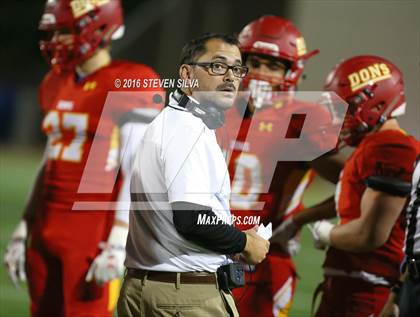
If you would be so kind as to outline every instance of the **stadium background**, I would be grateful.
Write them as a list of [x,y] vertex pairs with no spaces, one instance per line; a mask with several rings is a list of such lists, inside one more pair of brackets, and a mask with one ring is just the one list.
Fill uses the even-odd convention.
[[[123,0],[127,26],[126,37],[113,45],[113,57],[142,62],[151,66],[164,78],[176,78],[178,55],[183,44],[191,38],[205,31],[224,32],[237,32],[248,22],[264,14],[277,14],[292,20],[304,35],[308,49],[320,48],[321,53],[309,61],[305,69],[307,77],[300,86],[301,91],[320,91],[324,79],[333,65],[343,58],[358,54],[375,54],[388,58],[400,67],[405,77],[408,108],[406,116],[401,119],[403,128],[418,138],[420,134],[420,13],[420,1],[416,0],[310,0],[283,1],[195,0]],[[35,174],[45,141],[40,132],[41,115],[37,102],[37,86],[48,68],[39,53],[37,44],[39,37],[37,24],[42,12],[44,1],[19,1],[3,1],[0,5],[0,221],[0,252],[2,257],[8,239],[21,214],[24,203]],[[302,235],[303,249],[296,259],[300,278],[291,317],[309,316],[313,290],[321,279],[321,267],[323,253],[312,248],[309,232],[305,229]],[[0,316],[15,317],[28,315],[28,301],[25,287],[16,290],[8,280],[5,271],[0,267]],[[335,188],[317,179],[305,197],[305,202],[310,205],[331,194]]]

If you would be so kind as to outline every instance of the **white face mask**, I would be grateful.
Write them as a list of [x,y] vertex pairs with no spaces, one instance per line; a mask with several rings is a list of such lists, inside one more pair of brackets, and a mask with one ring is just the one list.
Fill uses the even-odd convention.
[[267,81],[260,80],[254,79],[250,79],[248,87],[254,106],[258,109],[262,108],[264,106],[268,106],[272,104],[272,88],[271,84]]

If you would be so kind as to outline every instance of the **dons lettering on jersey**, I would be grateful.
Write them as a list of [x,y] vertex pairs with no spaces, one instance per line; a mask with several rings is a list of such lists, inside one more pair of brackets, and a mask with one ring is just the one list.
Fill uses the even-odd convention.
[[300,37],[296,39],[296,43],[297,53],[299,57],[306,54],[307,52],[305,41],[303,37]]
[[353,92],[369,84],[390,78],[391,76],[391,71],[389,67],[384,63],[375,63],[348,75],[348,79],[350,83],[351,89]]
[[111,0],[74,0],[70,2],[70,4],[74,18],[77,18],[87,13],[92,10],[97,6],[101,6],[109,2]]

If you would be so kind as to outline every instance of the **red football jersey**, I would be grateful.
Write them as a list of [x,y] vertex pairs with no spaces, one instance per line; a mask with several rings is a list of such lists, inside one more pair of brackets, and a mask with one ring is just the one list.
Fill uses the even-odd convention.
[[[157,104],[150,100],[143,100],[137,96],[129,98],[107,98],[108,92],[113,91],[146,91],[140,87],[133,89],[115,88],[115,80],[120,79],[123,86],[125,79],[154,79],[159,77],[152,69],[144,65],[117,61],[80,80],[71,72],[59,75],[53,72],[49,72],[41,83],[39,96],[42,109],[45,114],[42,124],[42,128],[48,139],[44,177],[44,211],[71,211],[74,202],[82,200],[89,201],[110,201],[115,200],[116,191],[114,185],[116,176],[115,167],[117,167],[115,153],[118,149],[118,124],[123,115],[137,108],[161,108],[161,104]],[[113,192],[98,194],[93,193],[77,194],[81,179],[94,138],[96,143],[95,147],[94,170],[88,180],[94,185],[98,184],[106,188],[114,188]],[[155,89],[157,93],[161,94],[161,90]],[[106,110],[103,106],[107,103]]]
[[[299,138],[302,122],[290,120],[291,114],[299,113],[299,107],[309,106],[296,102],[278,107],[274,106],[259,110],[250,117],[243,118],[236,107],[226,111],[226,127],[229,142],[224,141],[225,134],[222,129],[219,134],[220,143],[231,151],[228,167],[231,180],[231,209],[236,218],[235,224],[242,230],[249,229],[256,224],[244,223],[245,217],[250,216],[260,216],[260,222],[267,224],[272,221],[274,228],[280,223],[285,215],[302,208],[303,193],[314,177],[314,172],[310,170],[307,163],[299,161],[300,150],[289,143],[284,142],[286,135],[292,136],[296,133],[295,140]],[[284,160],[285,153],[296,153],[296,160]]]
[[[361,216],[361,200],[366,187],[364,182],[368,177],[375,176],[393,177],[406,182],[410,182],[416,156],[419,151],[419,145],[413,137],[405,135],[401,130],[383,130],[368,136],[360,143],[346,163],[337,186],[336,195],[337,212],[340,219],[340,224],[344,224]],[[405,231],[404,215],[402,213],[392,229],[389,239],[384,245],[370,252],[355,253],[339,250],[332,247],[329,248],[324,266],[349,271],[363,271],[392,280],[398,278],[400,264],[403,258],[403,247]]]

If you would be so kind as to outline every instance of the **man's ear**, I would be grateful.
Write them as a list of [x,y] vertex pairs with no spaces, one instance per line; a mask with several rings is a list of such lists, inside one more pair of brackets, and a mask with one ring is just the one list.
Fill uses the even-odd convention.
[[179,75],[180,79],[184,80],[191,79],[191,73],[192,69],[191,69],[190,65],[184,64],[182,64],[179,69]]

